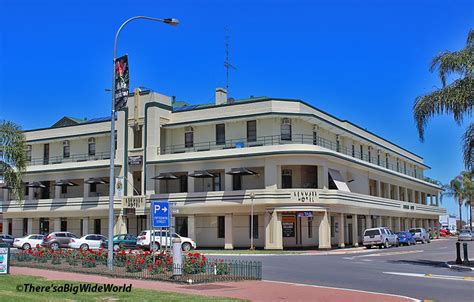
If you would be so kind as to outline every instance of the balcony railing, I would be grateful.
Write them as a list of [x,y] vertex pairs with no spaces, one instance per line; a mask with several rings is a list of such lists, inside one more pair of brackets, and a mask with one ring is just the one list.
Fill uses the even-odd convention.
[[289,137],[280,135],[262,136],[249,141],[247,138],[224,140],[220,144],[215,141],[201,142],[190,144],[180,144],[167,146],[162,148],[158,148],[158,154],[173,154],[191,152],[197,152],[215,150],[235,149],[252,147],[293,144],[302,144],[315,145],[341,153],[352,157],[361,160],[404,174],[423,180],[422,172],[411,169],[405,169],[401,161],[398,166],[385,160],[385,154],[381,154],[377,157],[377,151],[360,153],[360,151],[340,145],[336,141],[332,141],[321,137],[313,137],[313,135],[301,134],[294,134]]
[[33,158],[27,162],[28,167],[29,166],[44,165],[57,164],[73,162],[83,162],[88,161],[103,160],[110,159],[110,152],[101,152],[94,155],[84,154],[75,154],[68,157],[60,156],[54,156],[47,158]]

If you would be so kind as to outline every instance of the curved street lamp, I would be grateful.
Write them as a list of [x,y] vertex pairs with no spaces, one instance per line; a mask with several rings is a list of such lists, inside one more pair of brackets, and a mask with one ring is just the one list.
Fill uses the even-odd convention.
[[111,127],[110,162],[110,177],[109,181],[110,185],[109,190],[108,234],[108,252],[107,265],[109,269],[113,269],[113,241],[114,211],[114,187],[115,175],[114,171],[115,149],[115,71],[116,51],[118,38],[123,28],[133,20],[142,19],[159,22],[173,26],[179,25],[179,20],[172,18],[161,19],[144,16],[136,16],[128,19],[124,22],[122,24],[118,29],[115,36],[113,52],[112,93]]

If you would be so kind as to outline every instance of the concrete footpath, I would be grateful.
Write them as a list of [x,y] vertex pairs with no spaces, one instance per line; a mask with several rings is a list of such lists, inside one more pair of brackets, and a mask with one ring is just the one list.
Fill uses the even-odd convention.
[[15,275],[26,275],[43,277],[50,280],[57,280],[98,283],[110,283],[118,285],[128,284],[132,284],[132,289],[137,288],[190,294],[206,296],[215,296],[245,299],[252,301],[275,301],[279,300],[294,301],[350,301],[354,302],[377,301],[417,301],[419,300],[401,296],[369,292],[345,289],[341,289],[300,284],[295,284],[283,282],[265,281],[251,281],[229,282],[189,285],[177,284],[166,282],[119,278],[111,278],[103,276],[46,270],[23,267],[11,267],[11,273]]

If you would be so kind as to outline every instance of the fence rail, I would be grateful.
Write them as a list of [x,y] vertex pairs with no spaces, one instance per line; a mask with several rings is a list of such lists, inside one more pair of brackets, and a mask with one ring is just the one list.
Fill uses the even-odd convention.
[[56,164],[72,162],[81,162],[99,160],[103,160],[110,159],[110,152],[100,152],[93,155],[87,154],[89,153],[83,154],[77,154],[71,155],[67,157],[61,156],[51,156],[47,158],[33,158],[27,161],[27,166],[43,165]]

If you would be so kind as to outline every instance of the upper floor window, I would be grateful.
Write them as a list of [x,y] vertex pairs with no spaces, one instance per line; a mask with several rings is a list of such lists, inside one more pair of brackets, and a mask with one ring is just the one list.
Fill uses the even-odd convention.
[[27,161],[31,161],[32,151],[32,147],[31,145],[27,145],[26,148],[26,159]]
[[369,145],[368,150],[368,160],[371,164],[372,161],[371,156],[371,148]]
[[363,160],[363,145],[360,145],[360,159]]
[[68,140],[64,140],[66,141],[63,141],[63,158],[69,158],[70,156],[70,142]]
[[88,143],[88,155],[91,156],[95,156],[96,152],[96,145],[95,138],[89,138]]
[[385,166],[388,170],[389,166],[389,155],[390,154],[386,153],[385,160]]
[[283,169],[281,178],[282,188],[285,189],[292,188],[292,170],[290,169]]
[[381,163],[380,162],[380,150],[377,154],[377,165],[381,166],[380,165]]
[[287,118],[283,118],[282,120],[281,127],[281,140],[287,140],[291,141],[292,139],[292,130],[291,119]]
[[352,145],[352,157],[355,157],[355,145]]
[[247,141],[250,142],[255,142],[257,139],[257,128],[256,121],[254,120],[252,121],[247,121]]
[[188,148],[193,147],[194,145],[194,141],[193,128],[191,127],[186,127],[185,130],[185,147]]
[[407,169],[406,162],[404,162],[404,173],[406,174],[407,173]]
[[339,135],[336,135],[336,151],[339,152],[340,152],[340,144]]
[[397,172],[401,172],[399,171],[400,165],[399,160],[397,157],[396,168]]
[[137,125],[133,128],[134,140],[134,148],[142,148],[142,132],[143,126],[141,125]]
[[216,132],[216,144],[219,145],[225,144],[225,124],[216,124],[215,128]]
[[43,164],[45,165],[49,164],[49,144],[44,144],[43,147]]

